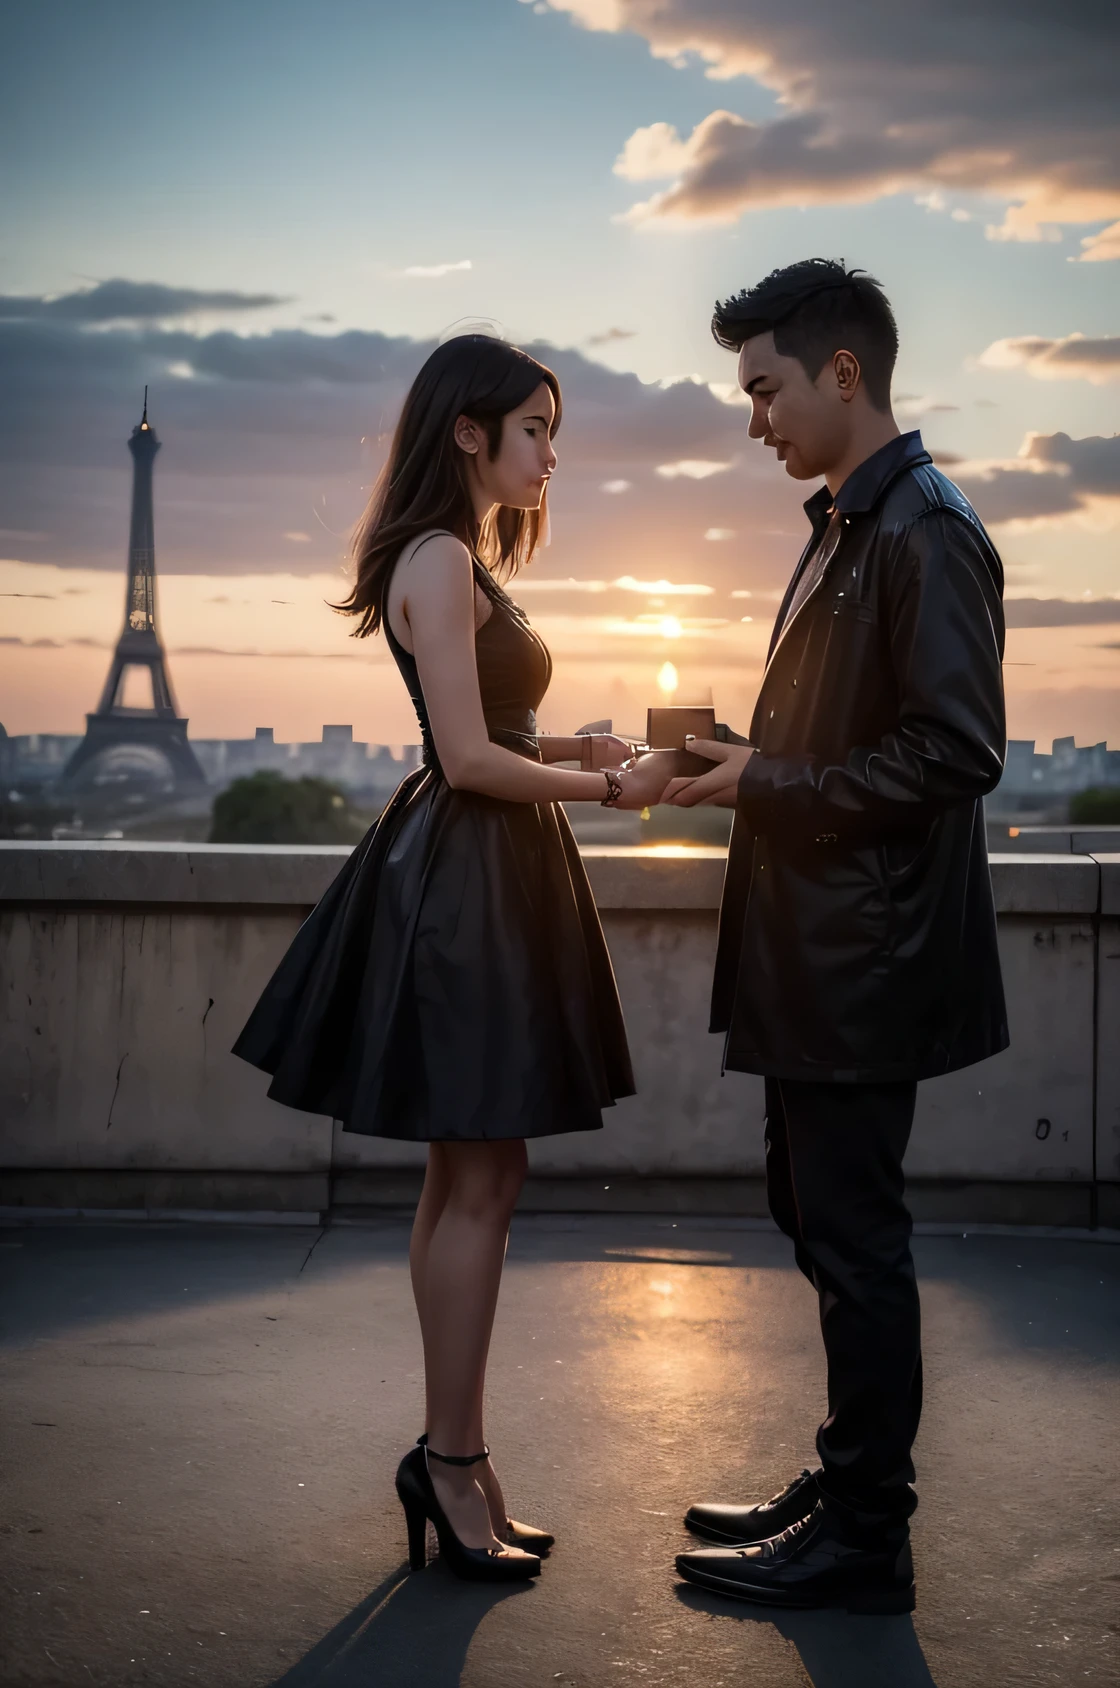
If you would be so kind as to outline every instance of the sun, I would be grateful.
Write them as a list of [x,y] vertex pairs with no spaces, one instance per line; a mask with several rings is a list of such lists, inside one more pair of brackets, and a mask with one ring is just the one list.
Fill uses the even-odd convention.
[[666,661],[662,666],[657,677],[657,684],[660,691],[669,698],[676,692],[679,682],[678,671],[671,662]]

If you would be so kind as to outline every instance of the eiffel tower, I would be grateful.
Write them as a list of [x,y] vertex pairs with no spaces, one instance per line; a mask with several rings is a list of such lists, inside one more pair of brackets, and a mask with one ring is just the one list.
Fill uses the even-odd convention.
[[[125,619],[97,709],[87,715],[87,733],[68,763],[60,782],[69,791],[141,786],[158,789],[161,795],[176,795],[202,787],[206,780],[187,739],[187,720],[179,715],[155,621],[155,569],[153,495],[153,466],[160,444],[148,420],[146,387],[143,414],[127,442],[134,464]],[[151,704],[125,702],[130,675],[137,670],[150,682]]]

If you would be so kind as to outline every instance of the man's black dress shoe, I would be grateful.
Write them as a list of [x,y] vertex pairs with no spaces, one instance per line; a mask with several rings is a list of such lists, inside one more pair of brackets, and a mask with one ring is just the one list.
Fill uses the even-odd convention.
[[794,1524],[775,1539],[735,1549],[700,1549],[680,1555],[676,1561],[678,1572],[688,1581],[718,1593],[764,1605],[808,1609],[838,1607],[860,1614],[902,1614],[915,1609],[913,1563],[905,1525],[867,1545],[855,1545],[844,1536],[822,1503],[807,1519]]
[[783,1490],[767,1502],[745,1507],[719,1504],[698,1504],[689,1508],[684,1520],[686,1528],[705,1539],[722,1544],[741,1545],[769,1540],[810,1515],[820,1499],[817,1483],[818,1472],[804,1471]]

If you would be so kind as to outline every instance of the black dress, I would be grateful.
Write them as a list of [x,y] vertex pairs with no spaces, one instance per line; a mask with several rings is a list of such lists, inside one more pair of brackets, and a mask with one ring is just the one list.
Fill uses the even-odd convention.
[[[557,804],[508,802],[449,786],[439,766],[414,659],[395,639],[385,619],[383,629],[416,708],[424,746],[424,765],[408,775],[295,937],[234,1047],[234,1053],[275,1076],[267,1094],[286,1105],[338,1119],[349,1131],[404,1140],[473,1140],[522,1138],[602,1127],[601,1109],[635,1090],[613,970],[584,868],[566,816]],[[523,614],[477,561],[474,573],[493,610],[475,636],[479,684],[490,739],[537,760],[535,711],[552,676],[550,654]]]

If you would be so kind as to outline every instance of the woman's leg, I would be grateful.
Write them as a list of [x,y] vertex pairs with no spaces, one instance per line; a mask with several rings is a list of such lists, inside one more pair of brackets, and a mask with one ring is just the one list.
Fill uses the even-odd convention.
[[[426,1291],[428,1260],[432,1237],[444,1208],[450,1186],[449,1173],[443,1143],[435,1142],[429,1145],[426,1174],[411,1233],[409,1255],[410,1273],[414,1298],[422,1333],[426,1322]],[[429,1429],[430,1405],[428,1401],[425,1414],[425,1429]]]
[[[415,1234],[414,1282],[423,1335],[430,1446],[440,1453],[468,1456],[484,1446],[483,1405],[486,1363],[511,1217],[526,1174],[527,1157],[523,1140],[439,1144],[438,1171],[431,1158]],[[436,1491],[456,1532],[468,1547],[495,1544],[486,1495],[478,1480],[479,1467],[453,1468],[434,1460],[429,1464]],[[497,1481],[487,1474],[486,1489]]]
[[[430,1143],[425,1179],[412,1230],[409,1255],[412,1286],[422,1335],[426,1325],[426,1294],[428,1259],[432,1236],[445,1206],[450,1185],[450,1177],[442,1143]],[[499,1540],[503,1539],[507,1518],[504,1496],[491,1462],[487,1461],[471,1468],[486,1499],[492,1530]],[[431,1399],[426,1401],[425,1430],[429,1428],[431,1416]]]

